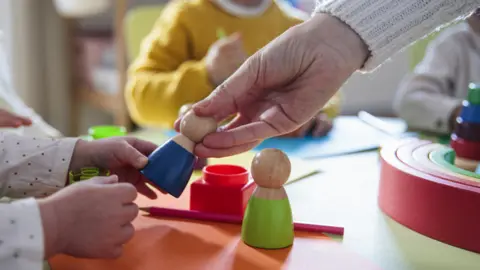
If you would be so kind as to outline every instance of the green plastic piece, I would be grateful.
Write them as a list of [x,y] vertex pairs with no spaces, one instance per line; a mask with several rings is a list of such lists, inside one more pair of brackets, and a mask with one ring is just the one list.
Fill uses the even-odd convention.
[[127,132],[125,127],[119,126],[94,126],[89,129],[89,136],[95,140],[119,136],[126,136]]
[[97,176],[109,176],[110,174],[111,173],[107,170],[101,170],[97,168],[91,167],[86,167],[88,168],[83,168],[78,172],[69,172],[69,183],[72,184],[76,182],[90,179]]
[[437,150],[430,153],[429,158],[435,163],[453,172],[467,176],[469,176],[475,178],[480,179],[480,174],[459,168],[454,165],[455,155],[455,153],[453,149],[449,148],[444,148],[446,149]]
[[242,239],[247,245],[258,248],[269,249],[277,249],[289,247],[293,244],[294,234],[292,211],[288,198],[277,200],[270,200],[259,198],[252,196],[249,201],[245,212],[242,227]]
[[480,105],[480,84],[471,83],[469,86],[469,90],[467,99],[470,104],[476,105]]

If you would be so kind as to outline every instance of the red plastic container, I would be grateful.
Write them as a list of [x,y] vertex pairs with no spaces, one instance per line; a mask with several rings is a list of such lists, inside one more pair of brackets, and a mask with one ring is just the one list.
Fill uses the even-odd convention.
[[232,165],[223,164],[219,165],[212,165],[204,167],[202,177],[191,184],[190,203],[190,210],[230,215],[243,215],[244,211],[256,185],[250,177],[249,171],[240,166]]

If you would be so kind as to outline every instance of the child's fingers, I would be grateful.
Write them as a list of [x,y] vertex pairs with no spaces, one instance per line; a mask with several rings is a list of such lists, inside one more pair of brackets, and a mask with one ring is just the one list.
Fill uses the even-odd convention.
[[325,115],[320,115],[316,117],[315,126],[312,132],[312,136],[315,137],[322,137],[328,134],[332,128],[333,126],[331,120]]

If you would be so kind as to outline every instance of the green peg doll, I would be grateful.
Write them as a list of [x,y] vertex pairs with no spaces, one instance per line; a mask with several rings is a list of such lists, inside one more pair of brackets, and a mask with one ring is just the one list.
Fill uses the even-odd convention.
[[254,157],[251,167],[252,176],[257,186],[248,203],[244,216],[241,235],[243,240],[247,245],[258,248],[271,249],[277,249],[289,247],[293,244],[294,234],[292,212],[287,194],[283,186],[289,178],[291,170],[291,165],[289,159],[282,151],[275,149],[264,149]]

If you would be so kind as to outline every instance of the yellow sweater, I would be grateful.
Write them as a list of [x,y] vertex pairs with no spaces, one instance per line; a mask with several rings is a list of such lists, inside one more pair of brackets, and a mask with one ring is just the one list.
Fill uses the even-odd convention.
[[288,29],[302,21],[296,16],[287,14],[288,10],[273,2],[261,15],[252,17],[239,17],[231,15],[209,0],[172,0],[165,8],[149,35],[144,40],[138,57],[132,64],[129,71],[125,95],[128,108],[133,119],[138,125],[171,128],[178,115],[181,106],[188,103],[195,103],[205,98],[214,90],[214,86],[210,83],[204,60],[209,48],[217,39],[217,29],[223,29],[227,35],[237,32],[241,32],[244,48],[249,56],[251,55]]

